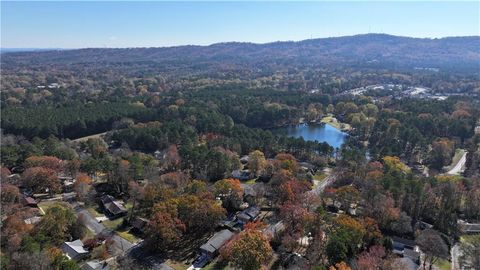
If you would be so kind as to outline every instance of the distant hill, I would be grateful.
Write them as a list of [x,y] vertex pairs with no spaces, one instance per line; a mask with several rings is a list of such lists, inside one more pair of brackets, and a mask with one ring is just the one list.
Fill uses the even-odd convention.
[[43,51],[60,50],[64,50],[60,48],[0,48],[0,53],[4,53],[19,52],[34,52]]
[[229,64],[247,66],[297,65],[334,66],[353,65],[374,67],[378,66],[398,68],[427,67],[434,67],[444,69],[467,69],[479,71],[480,67],[480,36],[462,37],[451,37],[436,39],[415,38],[395,36],[384,34],[366,34],[362,35],[329,38],[313,39],[295,42],[277,42],[262,44],[232,42],[228,43],[219,43],[208,46],[184,46],[153,48],[129,48],[119,49],[97,48],[57,51],[15,52],[4,54],[1,62],[7,66],[43,65],[88,64],[141,63],[151,65],[166,65],[175,67],[203,65]]

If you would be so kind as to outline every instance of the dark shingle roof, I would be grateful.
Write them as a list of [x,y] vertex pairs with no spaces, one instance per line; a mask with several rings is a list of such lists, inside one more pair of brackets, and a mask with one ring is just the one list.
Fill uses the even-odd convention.
[[219,232],[218,232],[203,245],[200,248],[201,250],[206,251],[210,253],[214,253],[218,251],[223,245],[233,237],[234,233],[226,229]]
[[116,215],[121,214],[126,212],[126,208],[120,203],[116,201],[115,201],[113,197],[109,195],[105,195],[101,197],[101,201],[104,208],[113,215]]

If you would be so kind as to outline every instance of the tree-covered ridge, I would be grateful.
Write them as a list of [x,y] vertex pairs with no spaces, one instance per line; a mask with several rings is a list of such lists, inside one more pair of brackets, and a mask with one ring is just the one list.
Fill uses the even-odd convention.
[[67,63],[81,65],[96,63],[114,63],[118,64],[135,63],[150,65],[161,65],[165,68],[176,65],[196,69],[192,62],[200,64],[253,64],[268,64],[277,62],[283,64],[306,64],[313,65],[316,61],[326,65],[342,63],[367,65],[368,61],[381,59],[385,63],[390,65],[411,66],[425,65],[432,66],[450,67],[456,64],[471,68],[478,67],[480,41],[480,37],[456,37],[437,39],[423,39],[403,37],[380,34],[368,34],[364,35],[306,40],[297,42],[278,42],[263,44],[241,43],[221,43],[208,46],[181,46],[165,48],[103,49],[90,49],[38,52],[14,53],[6,54],[1,61],[10,66],[21,66],[37,63],[46,63],[56,65],[61,65]]

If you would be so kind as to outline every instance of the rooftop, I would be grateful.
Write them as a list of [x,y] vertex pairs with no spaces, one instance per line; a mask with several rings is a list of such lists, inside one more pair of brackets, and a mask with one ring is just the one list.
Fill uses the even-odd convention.
[[211,253],[215,253],[217,251],[229,240],[233,237],[234,233],[226,229],[219,232],[218,232],[203,245],[199,248],[202,250],[207,251]]

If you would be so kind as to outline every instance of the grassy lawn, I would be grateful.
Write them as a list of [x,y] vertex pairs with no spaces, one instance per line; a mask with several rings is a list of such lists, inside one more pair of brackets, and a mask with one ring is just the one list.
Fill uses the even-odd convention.
[[338,122],[338,120],[330,114],[322,118],[321,122],[329,124],[338,129],[343,130],[350,130],[351,128],[351,126],[349,124]]
[[125,203],[124,205],[128,212],[129,211],[130,211],[133,206],[134,205],[130,202]]
[[209,270],[224,270],[231,269],[226,264],[218,262],[218,260],[215,260],[209,264],[202,269]]
[[88,229],[86,229],[86,233],[82,240],[83,241],[87,239],[90,239],[95,237],[95,233],[91,231]]
[[[57,205],[65,207],[69,207],[64,203],[59,201],[43,201],[39,203],[38,202],[38,206],[41,210],[40,211],[42,214],[42,215],[50,208]],[[43,213],[42,212],[43,210]]]
[[328,176],[322,171],[317,172],[314,176],[313,174],[313,179],[321,182],[322,181]]
[[123,223],[124,217],[123,217],[112,220],[107,220],[102,222],[103,225],[107,228],[113,230],[117,230],[118,226],[119,228],[122,223]]
[[119,231],[117,232],[119,236],[123,238],[132,243],[136,243],[139,239],[132,234],[128,231]]
[[465,241],[471,238],[475,237],[475,235],[464,235],[460,236],[460,242],[464,243]]
[[256,177],[255,179],[251,179],[243,183],[250,185],[256,184],[255,183],[257,179]]
[[187,265],[181,262],[170,260],[172,259],[170,259],[165,262],[165,263],[172,268],[176,270],[182,270],[189,269],[187,268],[191,265]]
[[451,263],[447,260],[443,259],[439,259],[435,264],[435,266],[436,266],[441,270],[450,270],[451,268]]
[[95,218],[97,217],[100,217],[104,216],[103,212],[102,214],[99,208],[98,209],[98,205],[97,207],[88,207],[86,210],[91,214],[89,215],[93,215],[91,216]]

